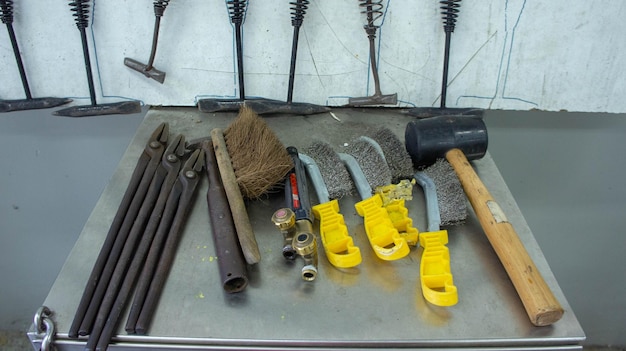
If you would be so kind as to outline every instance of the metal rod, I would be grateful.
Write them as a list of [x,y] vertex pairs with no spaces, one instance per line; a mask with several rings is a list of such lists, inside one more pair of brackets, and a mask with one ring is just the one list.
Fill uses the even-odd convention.
[[156,268],[158,264],[162,249],[165,242],[175,214],[175,207],[177,204],[169,200],[172,196],[173,188],[167,195],[167,201],[161,216],[156,233],[153,239],[144,265],[139,278],[129,314],[125,327],[126,332],[132,334],[137,333],[137,322],[145,301]]
[[242,44],[242,27],[241,23],[235,23],[236,49],[237,61],[238,71],[239,93],[239,97],[241,101],[245,100],[244,72]]
[[69,338],[77,338],[79,330],[96,287],[98,283],[118,234],[120,228],[140,182],[143,174],[150,160],[148,155],[142,154],[132,175],[128,186],[117,211],[91,273],[84,291],[73,321],[69,329],[68,334]]
[[145,198],[141,205],[140,209],[129,233],[108,284],[106,288],[106,293],[101,300],[93,327],[88,340],[85,350],[90,351],[94,350],[105,326],[109,321],[109,316],[116,299],[127,274],[128,269],[133,259],[139,240],[142,239],[147,222],[153,210],[161,188],[167,174],[167,170],[162,167],[158,167],[153,177]]
[[444,59],[443,64],[443,72],[441,92],[441,96],[440,107],[445,109],[446,105],[447,93],[448,78],[448,74],[449,58],[450,52],[451,32],[447,31],[446,30],[445,37]]
[[[180,175],[168,199],[165,211],[172,209],[175,213],[161,256],[145,300],[137,321],[136,330],[138,334],[144,334],[148,328],[150,324],[163,288],[176,254],[178,244],[186,218],[188,212],[199,180],[199,167],[204,167],[204,152],[200,150],[195,150],[190,159],[198,159],[198,168],[191,169],[187,169],[187,163],[181,171]],[[175,208],[170,207],[170,202],[176,205]]]
[[[135,192],[124,214],[123,220],[116,235],[107,257],[93,289],[91,299],[85,312],[82,322],[78,331],[78,335],[86,335],[90,333],[98,309],[105,293],[115,266],[118,260],[132,226],[137,216],[155,172],[160,162],[165,149],[162,143],[152,139],[144,150],[150,157],[147,165],[143,174],[138,174],[140,180]],[[163,129],[157,128],[155,133]]]
[[369,43],[370,59],[371,68],[374,81],[375,89],[375,96],[382,95],[381,91],[377,65],[376,55],[375,44],[376,33],[377,29],[374,23],[373,7],[370,1],[367,6],[367,19],[368,23],[365,29],[368,36]]
[[[175,181],[176,181],[181,161],[178,159],[164,159],[162,165],[167,171],[167,175],[159,190],[159,194],[147,224],[142,238],[132,260],[111,310],[102,329],[97,345],[107,345],[110,341],[128,299],[147,258],[148,253],[153,241],[163,213],[167,199]],[[171,157],[167,155],[164,157]]]
[[368,38],[369,48],[369,56],[372,76],[374,83],[374,94],[367,97],[359,97],[349,98],[349,105],[353,106],[368,105],[379,105],[384,104],[395,105],[397,102],[397,93],[391,94],[383,95],[381,91],[379,74],[377,62],[376,43],[376,35],[378,26],[375,22],[384,16],[382,0],[359,0],[360,4],[361,12],[366,14],[367,22],[364,28]]
[[155,61],[158,40],[160,24],[161,16],[156,15],[158,16],[155,16],[155,22],[153,35],[151,51],[149,59],[145,69],[147,71],[151,70],[153,67],[154,59]]
[[115,215],[88,280],[80,302],[71,325],[68,332],[69,338],[77,338],[79,333],[79,328],[82,323],[88,308],[109,256],[128,211],[146,170],[150,165],[158,162],[155,158],[158,154],[159,149],[163,149],[163,145],[167,140],[167,136],[169,128],[167,124],[161,123],[154,131],[138,160],[120,204]]
[[114,272],[124,248],[128,240],[131,229],[135,221],[146,196],[147,191],[156,170],[155,164],[150,163],[142,177],[141,181],[133,198],[106,263],[102,272],[101,279],[99,280],[79,331],[79,335],[86,335],[91,333],[98,311],[101,306]]
[[24,66],[21,57],[18,44],[12,24],[13,23],[6,23],[7,29],[9,35],[13,50],[22,83],[26,97],[29,101],[32,97],[29,86]]
[[178,239],[177,235],[175,234],[176,228],[180,228],[181,222],[179,211],[177,211],[182,201],[183,185],[179,182],[177,182],[171,192],[165,212],[171,211],[174,214],[168,234],[163,247],[163,251],[157,265],[152,278],[135,327],[135,331],[139,334],[145,334],[150,324],[155,309],[171,265],[175,252]]
[[89,89],[91,102],[93,106],[97,105],[95,90],[94,82],[91,65],[87,39],[86,32],[85,28],[79,28],[81,36],[81,40],[82,44],[83,52],[85,67],[87,75]]
[[[144,304],[157,266],[166,240],[172,224],[178,203],[175,199],[171,201],[171,198],[176,196],[175,189],[179,175],[177,171],[174,175],[170,175],[175,179],[170,179],[166,180],[166,187],[162,189],[158,200],[159,212],[158,216],[150,219],[150,230],[156,230],[147,254],[146,260],[138,280],[134,298],[132,302],[129,314],[126,322],[125,329],[129,334],[133,334],[137,332],[137,323]],[[176,171],[182,166],[178,165]]]
[[376,96],[383,95],[380,88],[380,84],[376,58],[375,39],[376,27],[370,27],[365,29],[368,34],[369,43],[370,59],[372,74],[374,81],[375,92],[374,95]]
[[293,31],[293,35],[291,56],[289,76],[287,103],[291,103],[293,99],[293,93],[295,77],[296,63],[298,46],[299,34],[300,26],[294,26]]

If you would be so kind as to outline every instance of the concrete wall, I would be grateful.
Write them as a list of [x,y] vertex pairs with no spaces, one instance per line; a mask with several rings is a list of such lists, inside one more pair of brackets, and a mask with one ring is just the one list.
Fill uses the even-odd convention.
[[[527,110],[531,109],[603,112],[626,112],[626,71],[621,68],[625,58],[626,6],[625,2],[604,0],[572,1],[485,0],[462,2],[456,29],[452,37],[448,106]],[[163,18],[155,67],[168,73],[163,86],[123,66],[124,57],[130,57],[146,63],[149,55],[154,17],[151,0],[91,1],[90,26],[87,31],[99,102],[135,99],[154,105],[193,105],[199,98],[212,96],[237,97],[234,54],[233,33],[224,0],[188,0],[171,2]],[[355,1],[328,1],[312,0],[301,32],[294,100],[333,105],[346,104],[347,97],[370,95],[373,91],[369,67],[367,39],[362,28],[364,20]],[[437,0],[382,0],[386,10],[377,48],[383,93],[398,93],[401,106],[430,106],[439,104],[444,37]],[[34,96],[73,97],[79,105],[87,103],[88,91],[79,34],[66,1],[16,1],[14,25]],[[247,95],[286,100],[292,31],[287,0],[250,1],[244,28],[244,53]],[[22,99],[22,90],[6,30],[0,33],[0,99]]]

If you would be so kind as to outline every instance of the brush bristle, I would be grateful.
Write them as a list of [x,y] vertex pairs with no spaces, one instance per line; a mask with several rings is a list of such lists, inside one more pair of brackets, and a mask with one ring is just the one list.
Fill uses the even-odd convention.
[[346,147],[346,152],[354,157],[358,162],[371,188],[374,189],[379,186],[383,186],[391,184],[391,172],[386,162],[379,154],[375,147],[368,141],[361,139],[356,139]]
[[331,199],[338,199],[351,194],[354,187],[353,182],[345,166],[333,148],[327,143],[320,141],[316,141],[306,149],[305,153],[315,161],[319,169]]
[[262,118],[257,115],[253,110],[244,105],[241,109],[238,116],[224,131],[224,136],[227,148],[242,195],[247,198],[255,199],[260,197],[282,180],[285,175],[293,166],[293,162],[282,143]]
[[441,225],[454,225],[461,224],[467,219],[467,201],[461,184],[452,166],[444,159],[438,159],[435,163],[424,170],[424,171],[433,181],[436,187],[437,198],[438,202],[441,220]]
[[371,136],[381,147],[390,170],[393,182],[396,183],[403,179],[411,179],[415,173],[412,160],[405,147],[403,142],[388,128],[382,127],[373,133]]

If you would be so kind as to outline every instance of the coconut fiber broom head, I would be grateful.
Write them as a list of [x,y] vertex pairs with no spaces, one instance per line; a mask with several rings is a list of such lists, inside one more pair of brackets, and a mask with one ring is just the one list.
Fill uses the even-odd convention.
[[224,137],[235,175],[242,194],[245,198],[256,199],[260,197],[273,187],[278,184],[293,166],[293,162],[285,147],[276,135],[263,119],[258,116],[252,109],[244,105],[240,110],[238,116],[224,131]]

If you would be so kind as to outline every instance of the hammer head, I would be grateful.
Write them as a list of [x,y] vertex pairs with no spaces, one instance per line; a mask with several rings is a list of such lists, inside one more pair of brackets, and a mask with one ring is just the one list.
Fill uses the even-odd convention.
[[53,114],[58,116],[75,117],[82,117],[106,115],[117,114],[132,114],[141,112],[141,104],[137,101],[124,101],[105,104],[85,105],[71,106],[54,112]]
[[482,119],[474,116],[436,116],[412,121],[408,123],[405,132],[405,146],[415,166],[419,167],[431,165],[439,158],[444,158],[447,151],[456,148],[462,150],[468,160],[479,159],[485,155],[488,143],[487,129]]
[[25,110],[38,109],[42,109],[54,107],[62,105],[71,102],[72,100],[67,98],[46,97],[42,98],[35,98],[16,100],[0,100],[0,112],[18,111]]
[[124,64],[128,67],[132,69],[145,75],[146,77],[151,78],[162,84],[163,84],[165,77],[166,73],[158,70],[153,67],[148,67],[148,65],[142,63],[130,58],[124,58]]
[[371,96],[361,97],[357,97],[349,98],[348,106],[363,106],[386,105],[393,105],[397,104],[397,93],[389,94],[385,95],[379,94],[375,94]]

